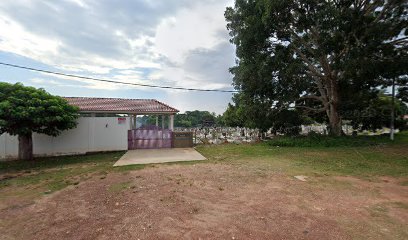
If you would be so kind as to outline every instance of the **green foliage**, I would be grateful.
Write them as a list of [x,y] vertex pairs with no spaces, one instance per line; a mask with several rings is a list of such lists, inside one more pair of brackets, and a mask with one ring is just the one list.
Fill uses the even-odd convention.
[[[387,96],[382,94],[376,98],[371,100],[368,107],[361,112],[355,114],[355,118],[350,117],[349,119],[352,120],[352,124],[354,128],[364,130],[374,130],[381,129],[384,127],[390,127],[391,109],[392,101],[391,96]],[[403,115],[408,114],[408,107],[402,102],[397,99],[394,105],[395,111],[395,128],[397,129],[404,130],[407,126],[407,121],[403,119]]]
[[[235,88],[241,92],[234,99],[236,109],[243,109],[244,122],[252,124],[259,128],[264,129],[274,125],[270,117],[283,109],[287,110],[293,106],[319,121],[328,122],[332,131],[339,136],[342,117],[341,113],[354,110],[361,111],[369,106],[371,100],[377,98],[378,88],[389,86],[392,79],[397,78],[405,84],[408,69],[407,44],[407,2],[402,0],[384,1],[320,1],[298,0],[236,0],[233,8],[227,8],[225,14],[232,43],[236,45],[237,65],[231,69]],[[261,116],[263,121],[254,119]]]
[[406,81],[405,84],[398,88],[398,92],[396,96],[396,98],[405,103],[408,104],[408,85],[407,87],[408,83]]
[[238,108],[241,106],[235,106],[229,103],[228,106],[227,110],[224,112],[223,117],[224,121],[226,126],[233,127],[244,127],[245,125],[244,121],[244,117],[241,111],[242,111],[242,108]]
[[394,142],[390,140],[388,135],[372,136],[344,136],[336,137],[317,134],[312,133],[307,136],[287,137],[278,137],[267,141],[266,144],[270,146],[289,147],[355,147],[376,146],[380,145],[389,144],[408,142],[408,134],[404,133],[398,134]]
[[[183,127],[187,128],[194,127],[200,127],[206,125],[223,125],[223,121],[224,121],[221,116],[217,116],[215,113],[211,113],[207,111],[202,111],[197,110],[193,111],[187,111],[184,113],[175,115],[174,124],[175,127]],[[156,121],[156,116],[145,116],[143,117],[142,118],[142,122],[146,125],[155,125]],[[159,117],[159,126],[161,126],[161,117]]]
[[207,111],[200,111],[197,110],[193,111],[187,111],[183,114],[177,114],[175,117],[175,126],[178,127],[197,127],[202,126],[208,124],[212,124],[212,125],[216,124],[216,115],[215,113],[211,113]]
[[60,97],[51,95],[44,90],[31,87],[26,87],[19,83],[13,84],[2,82],[0,84],[0,133],[4,133],[6,132],[12,135],[31,135],[32,132],[56,136],[62,131],[76,127],[76,120],[78,116],[76,107],[69,105],[66,100]]
[[300,133],[302,124],[305,123],[305,119],[299,114],[299,111],[293,110],[288,110],[284,109],[276,113],[274,117],[273,116],[273,121],[271,129],[276,133],[280,133],[282,134],[296,136]]
[[306,122],[306,119],[299,111],[291,109],[292,110],[284,109],[279,110],[270,108],[269,104],[257,103],[254,102],[248,105],[249,99],[243,100],[244,96],[245,95],[239,94],[234,96],[235,105],[229,104],[227,109],[223,116],[226,125],[232,127],[241,127],[258,128],[264,132],[270,129],[277,134],[277,132],[292,135],[297,135],[300,131],[300,126]]

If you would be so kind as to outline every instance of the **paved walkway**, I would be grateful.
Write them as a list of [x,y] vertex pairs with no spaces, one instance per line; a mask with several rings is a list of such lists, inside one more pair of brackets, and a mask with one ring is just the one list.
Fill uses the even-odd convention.
[[207,159],[194,149],[192,148],[168,148],[164,149],[146,149],[130,150],[125,153],[113,166],[121,166],[139,164],[164,163],[169,162],[188,161],[203,160]]

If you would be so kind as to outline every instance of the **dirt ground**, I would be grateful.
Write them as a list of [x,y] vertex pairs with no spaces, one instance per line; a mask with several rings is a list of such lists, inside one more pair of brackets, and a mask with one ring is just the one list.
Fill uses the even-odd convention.
[[380,178],[374,181],[363,180],[351,177],[310,176],[305,183],[279,171],[250,168],[240,165],[215,164],[203,163],[192,165],[158,165],[140,170],[121,173],[110,173],[105,176],[95,176],[76,185],[35,200],[23,199],[3,203],[0,209],[0,239],[7,239],[361,239],[408,239],[408,187],[401,183],[401,179],[389,178]]

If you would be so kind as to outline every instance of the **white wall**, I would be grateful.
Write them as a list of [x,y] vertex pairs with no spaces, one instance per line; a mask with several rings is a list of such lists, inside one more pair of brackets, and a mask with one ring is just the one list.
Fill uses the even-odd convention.
[[[130,128],[130,118],[126,116],[126,122],[119,124],[118,117],[82,117],[78,119],[77,128],[62,132],[59,136],[53,137],[41,134],[33,134],[33,150],[35,156],[49,156],[58,155],[81,154],[89,152],[123,150],[127,150],[128,146],[127,137],[127,133]],[[7,134],[2,134],[0,137],[0,159],[10,159],[17,158],[18,154],[18,141],[16,136],[11,136]]]

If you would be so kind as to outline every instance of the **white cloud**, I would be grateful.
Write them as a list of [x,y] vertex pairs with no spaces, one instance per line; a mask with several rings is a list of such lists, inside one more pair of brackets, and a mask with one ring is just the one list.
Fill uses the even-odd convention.
[[162,21],[162,23],[157,27],[155,44],[158,51],[162,54],[174,61],[178,62],[182,62],[186,55],[189,51],[198,48],[212,48],[224,40],[217,33],[222,30],[226,31],[223,13],[227,5],[224,1],[217,1],[212,4],[209,4],[204,1],[196,5],[191,9],[183,9],[176,15]]
[[60,87],[75,87],[78,85],[62,83],[62,82],[56,80],[50,79],[36,78],[32,78],[30,81],[33,83],[38,85],[43,88],[50,85]]
[[[227,31],[225,27],[224,13],[226,6],[234,4],[232,0],[205,0],[201,1],[181,0],[124,0],[119,2],[107,0],[85,0],[43,1],[15,0],[11,1],[0,1],[0,51],[14,53],[45,64],[64,72],[87,76],[133,83],[186,87],[193,88],[230,89],[232,78],[227,69],[234,64],[234,48],[228,41]],[[114,91],[124,87],[120,85],[65,77],[52,76],[56,80],[61,79],[83,83],[80,88],[99,89]],[[200,101],[209,102],[203,94],[192,102],[198,107]],[[34,84],[54,84],[49,81],[43,82],[38,79],[31,79]],[[224,98],[217,97],[213,100],[222,101],[223,106],[227,104]],[[143,91],[151,92],[156,89],[143,89]],[[174,92],[166,91],[172,97]]]
[[87,2],[80,0],[66,0],[66,1],[75,3],[76,4],[81,7],[86,8],[90,7],[85,3]]
[[34,59],[40,59],[44,57],[46,58],[51,55],[54,55],[58,53],[58,48],[61,44],[56,39],[52,39],[45,37],[38,36],[27,31],[19,24],[15,21],[5,16],[0,15],[0,50],[8,52],[11,52]]
[[191,9],[186,9],[181,11],[176,15],[164,20],[158,27],[155,42],[156,50],[171,60],[173,64],[165,65],[150,76],[154,79],[165,79],[169,80],[178,86],[193,88],[205,88],[210,89],[231,88],[231,81],[232,77],[229,73],[228,68],[234,65],[234,48],[228,41],[228,35],[225,26],[226,25],[223,14],[225,9],[232,2],[228,1],[217,1],[210,4],[202,3],[194,5]]

